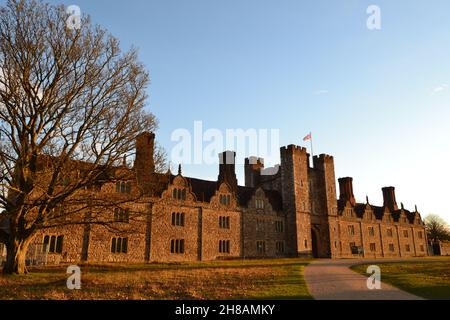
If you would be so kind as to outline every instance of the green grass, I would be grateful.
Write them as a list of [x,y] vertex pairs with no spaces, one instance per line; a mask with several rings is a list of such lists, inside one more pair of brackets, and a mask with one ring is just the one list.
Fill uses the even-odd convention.
[[[437,300],[450,300],[450,260],[446,259],[441,259],[442,261],[435,262],[425,260],[420,262],[408,261],[397,263],[380,263],[382,281],[423,298]],[[353,270],[365,275],[368,265],[353,266]]]
[[24,276],[0,276],[0,300],[19,299],[48,299],[52,300],[85,299],[183,299],[196,300],[217,299],[221,300],[234,299],[311,299],[303,277],[303,270],[309,261],[300,259],[280,259],[272,260],[216,261],[212,262],[190,263],[166,263],[133,265],[121,264],[80,265],[82,273],[81,279],[82,285],[82,290],[71,291],[66,288],[67,275],[65,266],[56,267],[31,269],[31,274]]

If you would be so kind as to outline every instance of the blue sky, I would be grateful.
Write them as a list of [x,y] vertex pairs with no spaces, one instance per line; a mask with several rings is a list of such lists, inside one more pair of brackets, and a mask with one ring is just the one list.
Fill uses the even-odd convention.
[[[119,38],[124,49],[133,45],[139,48],[141,60],[149,70],[152,78],[148,107],[160,120],[159,140],[169,153],[175,144],[170,138],[173,131],[179,128],[193,129],[194,121],[201,120],[205,128],[280,129],[281,145],[296,144],[309,146],[301,140],[308,132],[313,131],[315,152],[335,155],[336,177],[354,176],[355,196],[362,202],[368,194],[372,203],[382,204],[381,187],[393,185],[397,188],[397,200],[412,209],[416,203],[423,214],[436,213],[450,221],[450,202],[447,198],[450,178],[450,62],[450,2],[446,0],[382,0],[301,1],[297,0],[266,1],[258,0],[158,0],[107,1],[103,0],[49,1],[76,5]],[[373,3],[381,8],[382,30],[371,31],[366,28],[366,9]],[[186,175],[215,179],[218,173],[217,166],[191,166],[183,168]],[[243,184],[243,168],[238,167],[239,179]]]

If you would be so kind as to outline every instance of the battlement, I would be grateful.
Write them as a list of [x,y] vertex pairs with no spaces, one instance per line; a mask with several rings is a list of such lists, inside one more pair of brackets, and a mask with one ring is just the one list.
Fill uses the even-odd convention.
[[296,152],[303,153],[307,154],[307,149],[304,147],[299,146],[291,144],[292,145],[284,146],[286,147],[281,147],[280,151],[283,153],[290,152]]
[[314,159],[317,159],[315,158],[320,159],[326,161],[330,161],[334,160],[334,157],[330,155],[326,154],[321,154],[318,156],[314,156]]
[[321,155],[313,157],[313,168],[319,170],[325,170],[325,167],[329,165],[333,165],[334,163],[334,157],[326,154],[321,154]]

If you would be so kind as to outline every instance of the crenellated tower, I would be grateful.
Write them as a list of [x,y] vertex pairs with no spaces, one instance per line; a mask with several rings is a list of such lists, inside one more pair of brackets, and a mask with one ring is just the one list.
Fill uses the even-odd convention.
[[281,183],[283,207],[287,217],[287,223],[286,227],[288,247],[292,256],[312,256],[310,212],[310,201],[308,176],[309,160],[309,155],[306,149],[293,145],[281,148]]
[[313,158],[313,167],[311,171],[315,177],[311,182],[312,190],[310,190],[312,204],[311,224],[312,222],[313,252],[316,257],[327,258],[336,256],[336,248],[335,244],[339,242],[339,236],[337,230],[337,203],[334,158],[329,155],[322,154]]

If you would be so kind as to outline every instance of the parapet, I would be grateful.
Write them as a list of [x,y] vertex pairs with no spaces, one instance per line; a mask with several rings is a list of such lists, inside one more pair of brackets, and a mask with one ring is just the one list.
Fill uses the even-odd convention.
[[322,159],[326,161],[327,160],[334,160],[334,157],[330,155],[326,154],[321,154],[318,156],[314,156],[314,158]]
[[291,144],[291,145],[286,146],[281,148],[280,150],[281,154],[286,153],[299,153],[308,154],[307,149],[304,147],[299,146]]
[[326,164],[330,164],[334,163],[334,157],[330,155],[325,154],[321,154],[321,155],[313,157],[313,165],[314,169],[323,170],[324,170],[324,165]]

